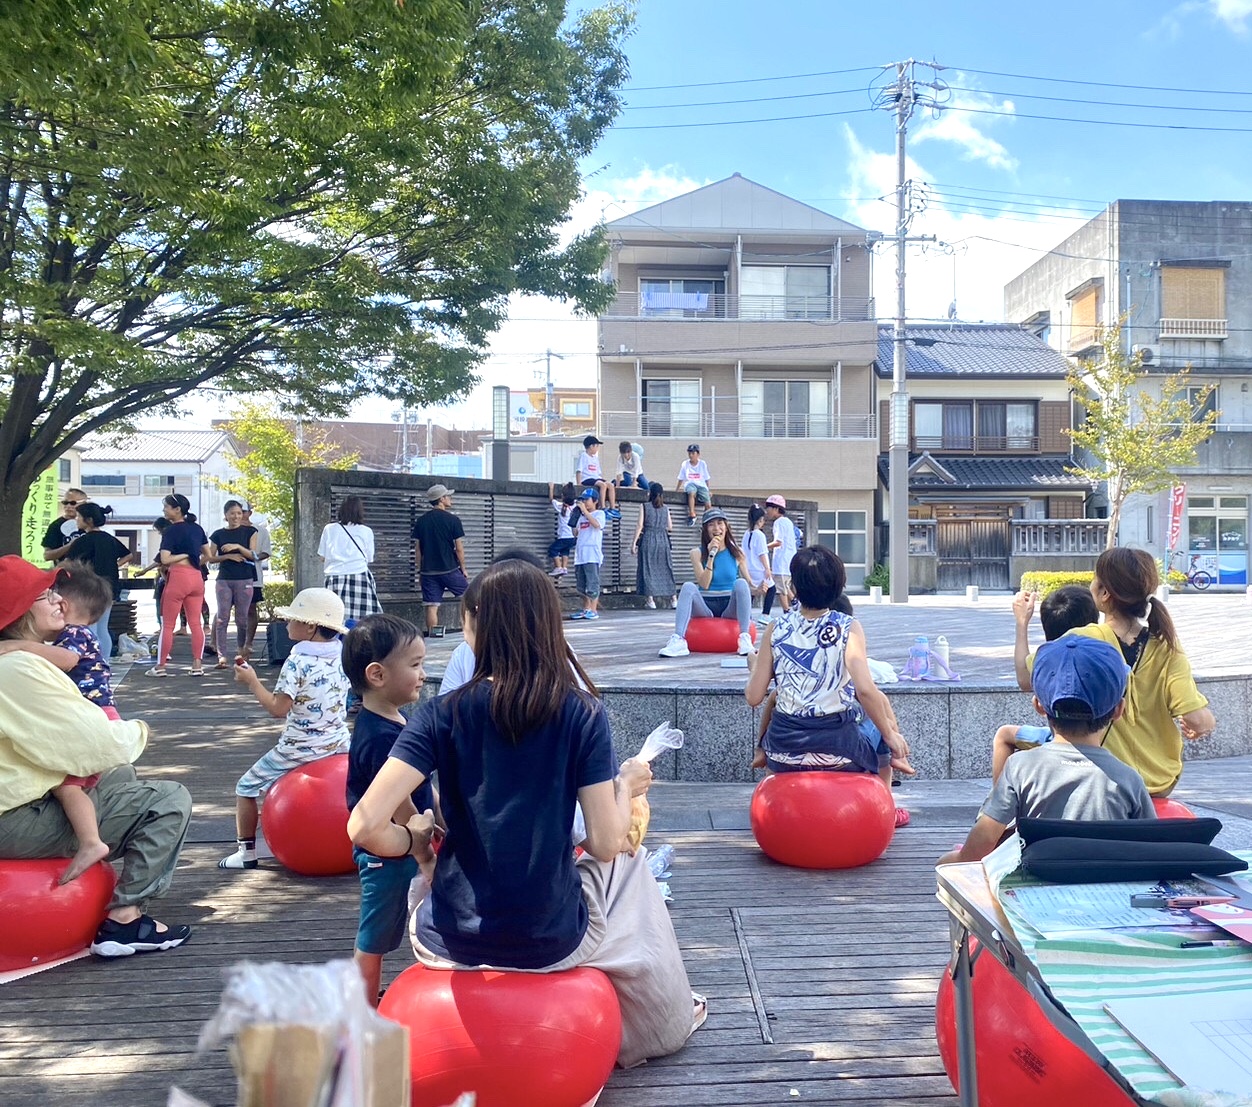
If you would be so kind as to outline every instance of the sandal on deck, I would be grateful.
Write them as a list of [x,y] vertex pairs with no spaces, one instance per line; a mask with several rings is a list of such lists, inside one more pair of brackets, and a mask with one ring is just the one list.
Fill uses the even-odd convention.
[[149,677],[156,677],[163,678],[169,675],[167,667],[162,666],[157,666],[147,670],[146,675]]
[[205,671],[203,667],[200,667],[194,667],[189,670],[189,676],[194,677],[205,677]]
[[898,828],[909,826],[911,821],[911,817],[909,811],[903,808],[897,808],[895,812],[895,827]]

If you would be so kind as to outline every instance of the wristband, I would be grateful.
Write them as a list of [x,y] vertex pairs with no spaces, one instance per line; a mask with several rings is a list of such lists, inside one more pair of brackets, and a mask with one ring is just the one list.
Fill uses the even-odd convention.
[[399,826],[399,828],[405,831],[408,836],[408,846],[407,850],[397,855],[392,856],[396,859],[406,857],[412,854],[414,847],[414,839],[412,831],[407,825],[393,824]]

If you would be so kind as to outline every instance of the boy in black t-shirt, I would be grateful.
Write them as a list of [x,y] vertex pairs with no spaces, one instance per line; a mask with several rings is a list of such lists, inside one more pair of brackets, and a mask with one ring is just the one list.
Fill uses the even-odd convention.
[[[425,647],[417,627],[402,618],[381,613],[361,620],[346,636],[341,661],[353,688],[363,698],[363,707],[356,720],[350,749],[346,801],[351,811],[389,758],[392,747],[406,722],[399,708],[417,700],[426,676],[423,669]],[[361,888],[359,922],[354,955],[364,982],[367,998],[377,1006],[383,956],[401,946],[407,920],[409,886],[419,870],[414,856],[380,857],[354,846]],[[436,810],[437,801],[429,781],[425,781],[393,815],[393,821],[403,826],[414,813]]]

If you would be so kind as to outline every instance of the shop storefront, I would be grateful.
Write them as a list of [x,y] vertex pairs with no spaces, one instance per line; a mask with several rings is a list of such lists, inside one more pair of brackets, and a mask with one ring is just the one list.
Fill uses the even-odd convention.
[[1187,502],[1188,541],[1188,562],[1191,567],[1208,572],[1218,585],[1246,585],[1248,581],[1248,496],[1208,495],[1204,496],[1189,496]]

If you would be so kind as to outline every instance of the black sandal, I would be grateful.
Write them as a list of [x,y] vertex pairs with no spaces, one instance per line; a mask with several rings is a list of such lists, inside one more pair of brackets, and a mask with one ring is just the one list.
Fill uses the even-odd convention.
[[191,931],[187,925],[167,927],[164,931],[158,931],[156,919],[144,914],[125,924],[106,918],[100,926],[89,951],[96,956],[108,958],[129,956],[138,953],[169,950],[182,944],[190,937]]

